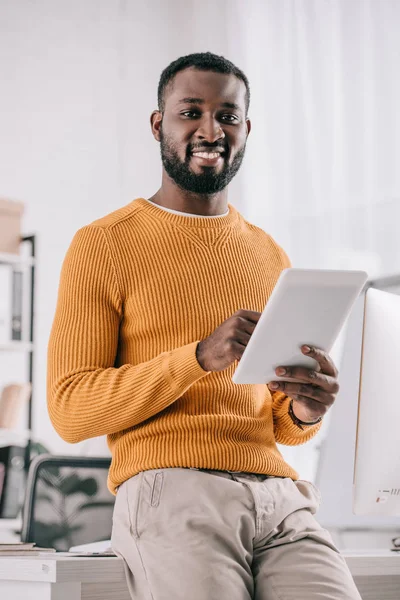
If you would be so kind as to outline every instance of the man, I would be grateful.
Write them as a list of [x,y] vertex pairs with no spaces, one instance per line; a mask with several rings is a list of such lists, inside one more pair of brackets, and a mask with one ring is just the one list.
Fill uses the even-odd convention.
[[107,434],[112,457],[108,486],[116,495],[112,542],[115,552],[125,559],[132,598],[143,600],[313,600],[351,600],[360,598],[343,558],[313,516],[319,506],[319,493],[311,483],[302,480],[280,455],[275,442],[291,445],[305,443],[317,433],[322,418],[338,393],[337,371],[330,357],[317,348],[302,348],[320,364],[320,373],[301,368],[288,368],[288,374],[304,382],[261,385],[234,385],[232,375],[282,269],[291,266],[286,255],[270,236],[247,222],[228,202],[227,186],[241,165],[250,128],[248,113],[250,93],[246,76],[229,61],[210,53],[183,56],[167,67],[161,75],[158,92],[159,108],[151,114],[152,133],[160,144],[163,170],[161,187],[150,200],[141,198],[78,231],[68,251],[61,274],[58,303],[49,345],[48,404],[52,423],[63,438],[70,442]]

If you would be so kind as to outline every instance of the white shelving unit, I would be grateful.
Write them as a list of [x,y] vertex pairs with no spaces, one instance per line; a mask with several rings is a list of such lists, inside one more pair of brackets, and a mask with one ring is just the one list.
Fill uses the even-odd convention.
[[[30,253],[24,252],[24,254],[13,254],[0,252],[0,265],[9,265],[14,272],[23,272],[22,296],[21,300],[22,308],[22,340],[13,340],[10,331],[10,340],[0,341],[0,361],[4,353],[27,353],[29,366],[28,379],[29,383],[33,384],[33,368],[34,346],[33,340],[34,324],[34,295],[35,273],[35,235],[21,237],[21,246],[29,244]],[[28,410],[27,425],[27,430],[32,431],[32,392],[31,394]]]
[[[0,430],[0,443],[1,447],[18,446],[23,448],[22,455],[18,457],[26,474],[29,467],[31,450],[33,383],[34,337],[34,296],[35,274],[35,235],[21,237],[21,255],[17,255],[0,252],[0,265],[10,265],[10,274],[13,284],[12,288],[13,300],[19,303],[18,317],[21,318],[21,340],[11,338],[18,336],[13,335],[12,326],[16,332],[15,323],[10,323],[9,339],[6,333],[0,344],[0,386],[7,384],[6,377],[12,377],[15,383],[29,382],[32,386],[26,410],[21,415],[21,421],[17,430]],[[14,276],[16,272],[22,273],[21,286],[16,292]],[[12,530],[18,521],[10,521]],[[0,524],[4,525],[7,519],[0,519]],[[28,360],[26,364],[24,354]],[[14,462],[12,467],[16,468]]]

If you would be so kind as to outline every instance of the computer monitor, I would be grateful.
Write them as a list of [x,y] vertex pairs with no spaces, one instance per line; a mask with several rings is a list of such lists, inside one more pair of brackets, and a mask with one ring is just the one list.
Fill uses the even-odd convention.
[[357,515],[390,516],[400,516],[400,295],[376,289],[369,288],[365,295],[362,337],[360,378],[353,486],[353,512]]
[[[383,535],[392,536],[393,532],[400,532],[400,520],[398,516],[386,514],[355,514],[353,508],[354,465],[360,384],[361,355],[364,321],[365,291],[358,298],[346,325],[341,353],[333,359],[339,371],[340,389],[334,405],[324,419],[325,423],[317,436],[310,442],[297,448],[306,449],[316,440],[315,457],[316,468],[314,477],[310,480],[316,483],[323,497],[317,516],[319,522],[322,526],[339,535],[359,532],[365,535],[369,532],[379,531]],[[387,275],[368,282],[366,289],[382,290],[392,295],[400,296],[400,275]],[[378,437],[372,437],[373,429],[370,433],[371,450],[382,466],[386,458],[384,454],[385,446],[380,445]],[[378,398],[374,398],[374,411],[379,405],[379,399],[384,393],[388,379],[380,380],[381,385]],[[400,440],[400,423],[390,423],[394,436]],[[358,454],[357,461],[367,460],[367,454]],[[392,447],[400,449],[399,445],[394,438]],[[400,374],[400,355],[397,360],[398,368]],[[396,398],[396,390],[391,390],[392,397]],[[368,475],[373,478],[372,465]],[[391,344],[399,342],[400,334],[396,341],[391,340]],[[387,405],[381,404],[382,411]],[[387,436],[391,430],[388,425]],[[388,373],[389,380],[393,377]]]

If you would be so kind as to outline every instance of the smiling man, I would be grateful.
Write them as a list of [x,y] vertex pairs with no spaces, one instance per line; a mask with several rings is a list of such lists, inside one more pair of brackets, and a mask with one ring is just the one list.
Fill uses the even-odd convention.
[[[223,78],[220,73],[198,71],[192,66],[176,73],[173,80],[167,80],[168,68],[164,73],[159,85],[159,110],[152,112],[151,121],[154,136],[161,143],[161,154],[165,176],[160,190],[152,200],[156,201],[160,193],[176,196],[175,201],[179,203],[178,196],[191,198],[189,206],[193,211],[193,195],[198,196],[199,214],[219,214],[210,212],[210,201],[206,203],[202,196],[214,197],[213,205],[227,209],[227,186],[239,169],[244,156],[246,140],[250,130],[250,121],[246,118],[249,104],[249,91],[244,81],[228,74]],[[171,194],[169,185],[180,188],[181,194]],[[169,93],[164,98],[165,86]],[[185,210],[181,204],[179,210]],[[203,96],[197,95],[200,90]]]
[[206,52],[178,58],[162,72],[158,90],[158,109],[151,114],[152,134],[160,144],[163,169],[161,188],[149,199],[139,198],[76,232],[62,268],[57,307],[48,349],[48,409],[55,428],[70,443],[106,434],[112,457],[108,486],[116,496],[112,540],[114,551],[125,559],[132,599],[148,600],[361,600],[350,574],[328,533],[314,519],[319,503],[319,491],[309,482],[301,480],[279,453],[276,443],[295,445],[305,443],[317,433],[322,419],[338,392],[337,371],[330,357],[317,348],[302,348],[319,362],[320,372],[292,367],[286,374],[304,383],[270,383],[266,385],[234,385],[232,376],[282,269],[290,266],[287,256],[271,236],[245,220],[228,201],[228,185],[241,166],[250,129],[248,114],[250,95],[247,77],[227,59]]

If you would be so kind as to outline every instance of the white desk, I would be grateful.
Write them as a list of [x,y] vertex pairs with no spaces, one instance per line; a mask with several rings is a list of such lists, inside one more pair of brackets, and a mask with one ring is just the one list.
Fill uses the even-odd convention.
[[126,583],[123,562],[119,557],[75,557],[37,556],[35,557],[7,557],[0,558],[0,598],[6,600],[131,600]]
[[[90,558],[76,557],[37,557],[18,557],[0,558],[0,599],[8,600],[131,600],[126,585],[122,559],[115,557],[94,557]],[[400,600],[400,554],[387,551],[367,552],[359,551],[343,553],[362,596],[363,600]]]

